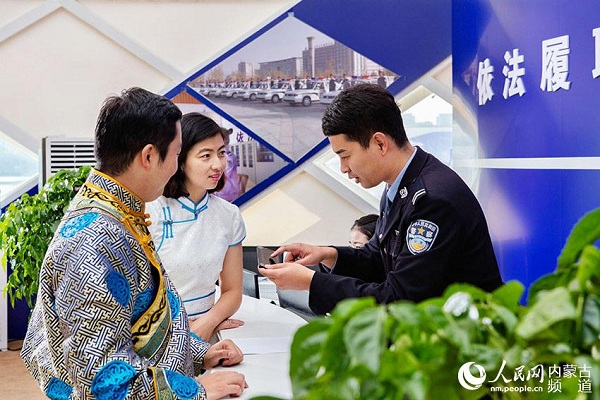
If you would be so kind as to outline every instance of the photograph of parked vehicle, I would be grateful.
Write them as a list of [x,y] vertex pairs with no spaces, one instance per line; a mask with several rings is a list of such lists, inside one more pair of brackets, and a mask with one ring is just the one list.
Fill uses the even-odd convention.
[[325,87],[324,82],[315,82],[312,88],[308,88],[300,89],[289,91],[284,95],[283,101],[290,105],[294,105],[301,104],[306,107],[310,106],[316,102],[320,102],[321,96],[325,94]]

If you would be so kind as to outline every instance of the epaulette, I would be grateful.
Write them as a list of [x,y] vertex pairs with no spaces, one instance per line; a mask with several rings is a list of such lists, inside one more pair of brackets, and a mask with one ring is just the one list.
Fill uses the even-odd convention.
[[414,189],[414,193],[412,198],[412,202],[413,206],[417,203],[417,201],[425,196],[426,196],[427,192],[424,184],[420,177],[417,177],[411,186],[411,193]]

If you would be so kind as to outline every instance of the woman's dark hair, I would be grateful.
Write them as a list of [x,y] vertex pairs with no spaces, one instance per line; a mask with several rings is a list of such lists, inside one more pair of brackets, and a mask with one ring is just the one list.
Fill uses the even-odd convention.
[[[190,150],[195,144],[199,142],[217,135],[222,135],[221,128],[210,118],[196,112],[184,114],[181,120],[182,134],[182,145],[180,153],[178,157],[178,167],[177,171],[170,179],[164,188],[163,195],[170,198],[178,198],[184,196],[189,196],[189,192],[185,189],[185,174],[182,168]],[[208,190],[209,193],[216,192],[222,189],[225,184],[225,176],[223,173],[216,187]]]
[[345,134],[349,140],[358,142],[362,148],[368,148],[372,135],[376,132],[381,132],[391,137],[398,147],[402,147],[408,140],[403,124],[400,110],[393,96],[385,89],[375,84],[362,83],[346,89],[340,93],[326,109],[322,118],[322,129],[325,136],[332,136],[340,134]]
[[379,215],[373,214],[368,214],[356,220],[352,226],[350,230],[355,229],[367,236],[370,241],[375,231],[376,223]]
[[180,120],[182,115],[180,109],[169,99],[137,87],[133,87],[122,92],[120,96],[115,95],[106,99],[100,111],[95,130],[95,156],[98,161],[97,169],[110,175],[118,175],[124,172],[130,165],[134,158],[146,145],[151,144],[157,148],[161,162],[165,159],[169,147],[177,133],[176,123]]

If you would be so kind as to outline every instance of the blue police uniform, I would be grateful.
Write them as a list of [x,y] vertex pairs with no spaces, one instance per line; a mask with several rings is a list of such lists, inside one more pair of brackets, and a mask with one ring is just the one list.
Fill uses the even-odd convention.
[[324,314],[332,310],[339,301],[348,298],[373,296],[379,304],[405,299],[416,302],[441,295],[450,284],[457,282],[473,284],[489,292],[503,285],[484,214],[475,196],[466,184],[454,171],[430,154],[417,147],[417,152],[405,172],[388,213],[386,207],[387,192],[382,197],[380,208],[381,212],[373,238],[364,248],[336,247],[338,254],[337,262],[330,272],[316,272],[311,282],[309,300],[309,306],[316,314]]

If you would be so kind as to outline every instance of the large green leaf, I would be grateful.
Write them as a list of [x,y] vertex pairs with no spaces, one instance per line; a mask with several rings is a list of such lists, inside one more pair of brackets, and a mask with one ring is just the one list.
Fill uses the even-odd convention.
[[542,276],[531,285],[528,297],[528,305],[530,306],[538,302],[538,295],[546,291],[562,286],[568,286],[571,281],[576,278],[577,270],[574,268],[568,268],[561,271]]
[[577,318],[577,311],[573,303],[571,295],[567,289],[563,287],[557,287],[557,288],[541,293],[539,301],[532,306],[524,315],[515,330],[516,334],[521,338],[527,340],[533,340],[539,334],[558,322],[566,320],[573,320]]
[[361,364],[365,366],[375,373],[379,370],[380,364],[380,358],[386,342],[384,335],[384,322],[387,316],[384,306],[364,310],[358,313],[351,318],[346,325],[344,331],[344,339],[348,353],[351,359],[351,364]]
[[323,353],[327,349],[322,349],[322,347],[331,325],[331,321],[324,318],[316,318],[298,329],[294,336],[291,347],[290,362],[290,374],[292,385],[292,389],[295,395],[301,395],[307,391],[316,378],[322,365],[321,360]]
[[505,329],[501,332],[506,335],[512,334],[518,322],[518,317],[512,310],[501,305],[495,304],[491,304],[490,308],[493,313],[495,317],[495,322],[501,322]]
[[411,378],[406,385],[405,392],[408,398],[412,400],[425,400],[429,391],[430,387],[430,380],[428,376],[420,371],[418,371],[413,374]]
[[524,286],[521,282],[512,280],[508,282],[501,286],[492,293],[492,298],[513,312],[517,312],[520,307],[519,302],[524,292]]
[[577,271],[577,278],[579,285],[579,289],[583,291],[591,288],[587,285],[591,281],[597,281],[600,276],[600,252],[594,245],[587,245],[582,250]]
[[419,368],[435,374],[445,365],[449,357],[452,359],[456,351],[448,346],[449,345],[436,335],[429,335],[423,334],[420,341],[415,343],[411,348],[412,353],[419,363]]
[[477,287],[469,284],[460,283],[456,283],[449,286],[445,291],[442,297],[448,299],[453,295],[460,292],[468,294],[473,300],[478,301],[482,301],[486,299],[488,295],[488,293]]
[[419,361],[415,355],[411,352],[409,348],[403,347],[395,347],[391,349],[385,349],[381,357],[381,367],[379,373],[379,377],[381,381],[387,381],[397,385],[399,385],[400,380],[410,376],[419,369],[420,365]]
[[561,253],[558,258],[558,263],[557,270],[559,271],[565,268],[568,268],[577,261],[581,252],[586,245],[596,242],[600,237],[600,208],[599,208],[588,213],[581,218],[573,228]]
[[344,339],[344,330],[349,320],[355,315],[367,309],[373,309],[377,307],[374,299],[370,297],[355,299],[348,299],[340,302],[331,314],[331,325],[323,344],[324,348],[328,351],[323,353],[321,361],[324,368],[333,373],[340,373],[348,368],[350,360]]
[[585,349],[589,349],[593,345],[600,341],[600,299],[595,295],[590,294],[587,297],[584,304],[582,319],[582,345]]
[[460,365],[466,362],[474,362],[479,365],[481,365],[487,371],[491,371],[497,368],[502,363],[503,357],[503,353],[500,349],[492,348],[484,344],[473,344],[471,347],[464,351],[459,355]]
[[423,321],[423,314],[421,310],[417,308],[415,304],[411,302],[405,301],[398,301],[400,302],[393,303],[388,306],[388,311],[391,316],[397,320],[399,324],[410,326],[420,326]]

